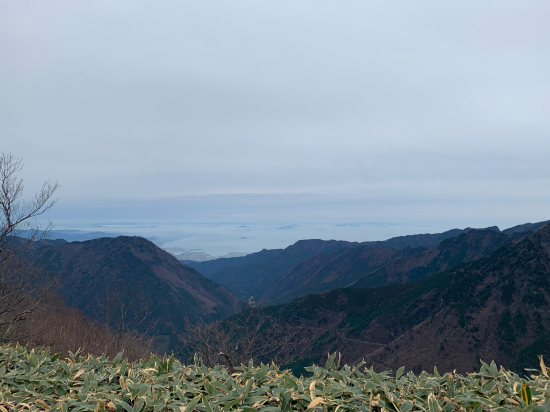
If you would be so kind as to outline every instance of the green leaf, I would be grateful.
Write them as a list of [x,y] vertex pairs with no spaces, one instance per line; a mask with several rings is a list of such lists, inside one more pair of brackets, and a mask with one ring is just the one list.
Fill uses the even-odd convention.
[[244,390],[242,398],[243,402],[244,403],[249,394],[253,384],[253,379],[249,379],[246,384],[245,390]]
[[184,394],[178,386],[176,386],[175,389],[175,391],[180,400],[185,401],[187,400],[186,396]]
[[117,401],[113,403],[117,404],[117,403],[121,405],[126,411],[130,412],[133,412],[133,410],[131,406],[125,402],[123,401]]
[[207,412],[212,412],[212,409],[205,394],[202,394],[202,403],[204,406]]
[[201,400],[201,396],[197,396],[188,403],[186,407],[185,412],[192,412],[195,408],[200,400]]
[[441,409],[435,397],[431,392],[429,396],[428,395],[429,412],[441,412]]
[[234,406],[238,403],[239,403],[240,399],[238,396],[237,398],[236,398],[225,405],[222,409],[224,412],[228,411]]
[[128,360],[129,359],[124,359],[121,364],[120,368],[119,373],[121,376],[124,376],[126,371]]
[[412,409],[413,405],[408,401],[404,401],[400,408],[400,412],[408,412]]
[[521,388],[521,397],[524,402],[528,405],[530,405],[532,402],[532,396],[530,386],[527,384],[523,384]]
[[269,369],[267,365],[263,365],[261,369],[256,376],[258,381],[258,384],[261,384],[265,377]]
[[370,391],[375,388],[379,386],[376,382],[374,382],[370,381],[366,383],[365,388],[366,391]]
[[283,412],[289,409],[290,405],[289,402],[291,398],[292,392],[290,391],[288,391],[284,393],[281,405],[281,409]]
[[328,354],[328,359],[326,363],[325,368],[327,370],[331,370],[334,366],[334,361],[337,354],[335,351],[332,355]]
[[492,361],[489,368],[489,372],[491,373],[493,377],[497,377],[498,373],[498,369],[496,363],[493,361]]
[[398,379],[402,376],[405,368],[403,367],[405,366],[403,366],[399,368],[396,373],[396,377],[394,378]]
[[156,405],[153,411],[154,412],[160,412],[161,410],[166,408],[166,404],[162,403],[158,403],[160,404]]

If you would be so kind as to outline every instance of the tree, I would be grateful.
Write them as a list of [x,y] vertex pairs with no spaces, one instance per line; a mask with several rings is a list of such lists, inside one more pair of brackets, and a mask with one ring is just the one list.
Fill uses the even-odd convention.
[[187,324],[186,332],[180,336],[180,341],[183,355],[190,359],[196,354],[208,368],[220,364],[224,364],[232,374],[235,367],[245,364],[252,360],[255,364],[275,362],[280,365],[288,363],[296,356],[295,352],[302,342],[301,328],[281,323],[269,316],[266,310],[250,300],[242,303],[238,313],[226,319],[209,323]]
[[151,333],[156,326],[156,322],[151,322],[150,319],[151,300],[147,298],[144,285],[140,283],[132,283],[122,287],[106,291],[105,295],[99,300],[98,305],[101,311],[101,319],[106,329],[106,331],[116,338],[113,344],[118,351],[126,350],[125,345],[130,343],[135,344],[142,344],[146,347],[152,347],[152,338]]
[[17,173],[23,169],[23,160],[10,153],[1,152],[0,157],[0,335],[6,337],[15,323],[24,320],[26,316],[37,308],[40,302],[40,293],[45,285],[42,278],[42,272],[37,268],[30,265],[20,258],[21,254],[33,246],[36,241],[43,239],[47,236],[52,227],[51,223],[42,225],[37,218],[53,207],[57,200],[52,197],[59,187],[58,183],[48,180],[44,182],[40,190],[29,200],[22,200],[24,187],[23,180],[17,177]]

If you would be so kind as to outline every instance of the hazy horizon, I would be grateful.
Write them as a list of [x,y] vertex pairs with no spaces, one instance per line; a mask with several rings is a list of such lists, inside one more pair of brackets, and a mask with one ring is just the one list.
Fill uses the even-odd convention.
[[[65,226],[57,224],[50,238],[63,238],[69,241],[81,241],[106,236],[116,236],[121,235],[146,237],[162,248],[183,259],[194,260],[202,260],[233,255],[244,255],[266,249],[282,249],[300,240],[312,239],[353,241],[358,242],[384,240],[394,237],[414,234],[439,233],[453,229],[463,229],[467,227],[480,228],[498,226],[502,231],[516,225],[456,225],[451,227],[422,225],[408,225],[403,223],[379,222],[351,222],[332,224],[325,222],[294,223],[282,222],[249,223],[221,222],[185,223],[181,222],[137,222],[81,223],[73,222]],[[538,221],[517,223],[538,223]],[[73,229],[78,233],[70,233]]]
[[[26,194],[31,195],[47,177],[60,182],[59,202],[47,216],[60,228],[84,229],[96,225],[158,225],[157,237],[179,236],[176,247],[205,250],[209,254],[242,253],[292,243],[300,237],[349,236],[348,240],[375,240],[419,231],[438,232],[457,227],[509,226],[547,220],[550,207],[550,24],[550,2],[497,0],[446,3],[433,0],[369,2],[353,0],[343,3],[320,0],[261,2],[249,0],[192,2],[124,0],[111,2],[52,0],[44,3],[6,2],[0,3],[0,46],[4,52],[0,70],[0,149],[24,158]],[[243,235],[231,228],[244,224],[260,228],[255,236]],[[217,232],[193,229],[193,225],[221,224],[228,224]],[[355,227],[335,226],[344,223],[360,224]],[[285,231],[275,227],[294,226]]]

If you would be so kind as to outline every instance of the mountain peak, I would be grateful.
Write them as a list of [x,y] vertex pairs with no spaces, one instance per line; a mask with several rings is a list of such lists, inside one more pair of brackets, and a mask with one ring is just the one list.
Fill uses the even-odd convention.
[[[504,244],[484,256],[426,277],[416,282],[366,289],[336,289],[321,295],[308,295],[271,311],[284,315],[291,313],[311,341],[302,356],[317,360],[337,343],[347,363],[363,359],[369,363],[391,369],[405,365],[407,368],[420,370],[435,363],[442,368],[464,372],[479,366],[479,359],[492,359],[519,372],[524,368],[538,365],[537,354],[550,355],[550,347],[539,344],[550,340],[549,304],[550,300],[550,222],[519,238],[491,231],[473,231],[442,243],[429,253],[435,253],[441,247],[439,257],[454,251],[460,255],[464,245],[470,245],[473,252],[481,245],[507,238]],[[468,238],[478,243],[464,243]]]
[[98,303],[110,290],[123,292],[133,285],[140,284],[144,286],[144,293],[147,299],[154,303],[153,317],[160,323],[157,331],[161,334],[169,334],[182,329],[186,318],[192,322],[196,321],[216,319],[233,313],[238,303],[238,299],[223,287],[202,275],[194,269],[179,262],[174,256],[163,250],[147,239],[135,236],[120,236],[113,238],[102,238],[80,242],[73,242],[49,246],[29,251],[28,258],[44,266],[47,270],[58,274],[60,279],[58,291],[70,306],[75,306],[92,316],[99,316],[100,312]]

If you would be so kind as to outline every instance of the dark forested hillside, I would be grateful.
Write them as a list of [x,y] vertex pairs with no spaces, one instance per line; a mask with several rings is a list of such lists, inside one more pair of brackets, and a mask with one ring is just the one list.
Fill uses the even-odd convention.
[[394,248],[370,245],[362,245],[357,247],[338,250],[330,254],[319,253],[301,262],[290,270],[284,273],[272,282],[259,297],[266,299],[268,303],[272,304],[288,302],[297,297],[313,293],[319,293],[348,285],[368,273],[389,263],[394,259],[418,254],[424,250],[423,248],[413,249],[409,247],[399,251]]
[[101,317],[101,303],[107,294],[118,293],[121,299],[127,298],[127,294],[140,294],[139,298],[150,302],[151,312],[150,321],[157,323],[156,331],[157,335],[169,335],[183,327],[186,317],[191,321],[217,319],[231,314],[238,303],[238,299],[223,287],[206,278],[194,269],[184,265],[171,255],[144,238],[123,236],[115,238],[103,238],[82,242],[74,242],[42,247],[28,252],[27,258],[42,265],[48,270],[58,275],[60,280],[57,291],[70,306],[74,306],[95,317]]
[[[250,262],[232,266],[227,266],[213,273],[208,274],[209,278],[225,286],[239,294],[244,298],[252,296],[258,297],[273,280],[302,261],[318,253],[330,253],[345,248],[350,248],[358,245],[359,243],[333,240],[327,241],[314,239],[299,241],[271,256],[266,251],[258,252],[268,256],[261,259],[257,259]],[[230,258],[243,261],[243,258]],[[200,268],[202,265],[193,265]]]
[[513,234],[518,233],[522,233],[535,230],[542,226],[550,221],[542,221],[544,222],[532,223],[528,223],[519,225],[503,230],[502,233],[510,235]]
[[[265,250],[242,257],[224,258],[203,262],[184,261],[215,281],[224,285],[242,298],[253,298],[271,304],[285,303],[299,296],[345,287],[357,281],[355,287],[373,287],[396,283],[406,283],[480,257],[513,238],[501,232],[497,226],[484,229],[454,229],[442,233],[410,235],[392,238],[385,241],[358,243],[354,242],[309,240],[300,241],[285,249]],[[520,232],[540,227],[542,223],[520,225],[506,230],[510,236],[517,236]],[[466,237],[470,232],[483,234]]]
[[286,319],[289,323],[302,326],[309,342],[302,347],[301,358],[319,360],[329,351],[340,350],[348,362],[355,362],[362,358],[380,368],[396,368],[402,365],[418,370],[434,365],[447,370],[470,371],[479,366],[479,359],[488,360],[495,359],[498,363],[521,371],[523,367],[537,365],[537,354],[550,355],[548,342],[550,330],[549,308],[550,292],[550,223],[535,231],[506,244],[487,255],[470,262],[412,283],[369,289],[339,289],[321,294],[302,297],[289,304],[265,309],[273,316]]
[[[411,253],[407,251],[397,255],[395,251],[413,247],[417,253],[422,250],[418,248],[434,247],[442,240],[457,236],[472,229],[466,229],[455,229],[437,234],[423,234],[397,237],[385,241],[360,243],[342,241],[302,240],[284,249],[264,250],[241,257],[229,258],[222,258],[204,262],[182,261],[211,279],[225,286],[242,298],[266,299],[271,302],[285,302],[303,294],[319,292],[345,286],[390,261],[388,257],[407,256]],[[350,253],[344,251],[359,246],[365,247],[361,251]],[[381,260],[374,256],[378,254],[387,256]],[[388,253],[391,248],[394,252]]]
[[416,255],[402,257],[394,260],[387,265],[381,268],[363,276],[350,286],[356,288],[368,288],[396,284],[408,283],[445,270],[463,263],[477,259],[493,251],[505,243],[515,238],[496,231],[484,229],[485,230],[472,230],[462,234],[457,237],[444,240],[434,248],[426,250]]
[[283,251],[283,249],[263,249],[261,251],[249,254],[245,256],[226,258],[222,258],[200,262],[188,260],[182,260],[183,263],[197,269],[202,274],[207,276],[219,271],[227,267],[246,265],[254,262],[272,257]]
[[[416,248],[421,247],[428,248],[432,248],[438,245],[443,240],[456,237],[473,229],[471,228],[466,228],[464,229],[453,229],[442,233],[430,234],[419,234],[395,237],[384,241],[365,242],[374,245],[391,247],[399,250],[408,247]],[[499,232],[499,228],[495,226],[484,229]]]

